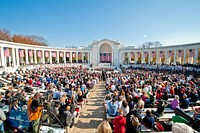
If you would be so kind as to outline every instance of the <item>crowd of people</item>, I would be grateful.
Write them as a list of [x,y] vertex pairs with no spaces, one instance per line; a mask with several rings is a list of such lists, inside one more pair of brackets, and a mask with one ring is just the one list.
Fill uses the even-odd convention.
[[[186,109],[192,107],[194,113],[192,123],[188,122],[183,116],[178,116],[178,120],[173,117],[173,122],[183,122],[187,124],[193,128],[199,131],[200,125],[200,107],[193,107],[199,99],[200,93],[200,79],[199,74],[192,71],[176,71],[164,70],[160,71],[156,70],[145,70],[141,68],[139,69],[126,69],[126,68],[121,71],[123,72],[115,73],[110,73],[106,74],[106,84],[105,107],[109,117],[114,117],[114,120],[110,124],[113,129],[115,133],[124,133],[141,132],[141,125],[148,129],[152,131],[172,131],[172,123],[163,122],[159,122],[159,117],[164,116],[164,108],[170,108],[174,110],[182,109]],[[142,114],[145,108],[157,108],[156,111],[150,109],[145,111],[145,115]],[[171,98],[175,99],[169,102],[168,99],[173,99]]]
[[101,73],[95,72],[91,72],[89,69],[80,67],[54,67],[34,69],[28,70],[17,69],[16,73],[11,73],[3,72],[1,76],[9,80],[11,80],[12,84],[1,96],[0,102],[2,107],[8,106],[8,110],[5,115],[0,111],[0,115],[1,119],[0,124],[0,130],[3,132],[31,132],[36,133],[40,132],[39,128],[42,124],[49,125],[56,124],[63,128],[65,128],[68,133],[70,128],[74,125],[75,119],[79,113],[80,109],[87,101],[87,97],[90,91],[99,80],[101,80]]
[[[92,71],[87,68],[83,68],[81,67],[46,67],[28,70],[17,69],[15,73],[11,73],[3,72],[1,76],[11,81],[12,85],[2,94],[0,94],[0,105],[2,108],[7,106],[8,108],[4,116],[4,109],[0,109],[0,130],[3,132],[29,132],[38,133],[41,124],[48,124],[46,125],[58,124],[68,132],[73,125],[82,105],[87,102],[87,97],[90,91],[99,80],[105,80],[106,85],[105,87],[106,93],[104,98],[106,111],[110,117],[115,117],[112,122],[103,121],[97,128],[97,133],[111,132],[113,128],[114,133],[137,133],[141,132],[141,125],[152,131],[177,131],[177,128],[182,129],[181,127],[186,125],[173,124],[159,121],[159,117],[163,117],[165,108],[170,108],[174,110],[191,108],[192,106],[194,114],[192,118],[193,122],[190,122],[182,116],[172,118],[174,122],[180,121],[188,125],[188,130],[193,129],[199,131],[200,112],[200,108],[194,107],[200,99],[200,77],[198,72],[181,70],[172,70],[166,69],[159,70],[155,69],[133,68],[122,68],[119,72],[111,68],[103,69],[100,68],[95,71]],[[144,108],[156,108],[156,111],[149,109],[144,112]],[[173,100],[169,102],[169,98],[173,98]]]

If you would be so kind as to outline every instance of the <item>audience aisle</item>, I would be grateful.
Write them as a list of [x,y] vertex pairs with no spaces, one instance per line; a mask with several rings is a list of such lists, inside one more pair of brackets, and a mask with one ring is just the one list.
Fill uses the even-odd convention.
[[99,124],[101,123],[104,117],[104,107],[103,107],[105,91],[105,85],[104,81],[99,81],[99,82],[95,87],[89,98],[88,102],[85,106],[81,111],[80,116],[75,126],[72,131],[72,133],[95,133]]

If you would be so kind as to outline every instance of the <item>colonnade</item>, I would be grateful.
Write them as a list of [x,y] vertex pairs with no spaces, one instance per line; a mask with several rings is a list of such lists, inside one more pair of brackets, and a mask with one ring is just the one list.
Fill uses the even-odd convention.
[[199,57],[200,52],[200,48],[196,47],[197,48],[194,48],[190,47],[192,48],[176,49],[166,50],[162,49],[158,50],[154,49],[155,50],[143,50],[123,51],[122,57],[123,63],[137,63],[135,62],[144,63],[150,63],[163,64],[161,63],[170,64],[187,64],[185,63],[191,64],[195,64],[200,63],[200,55]]
[[47,64],[66,63],[90,63],[90,52],[88,51],[75,51],[69,50],[71,51],[65,50],[58,50],[54,49],[48,50],[42,49],[16,48],[6,47],[0,46],[0,56],[1,54],[0,62],[0,66],[4,66],[8,67],[9,66],[15,66],[31,64]]

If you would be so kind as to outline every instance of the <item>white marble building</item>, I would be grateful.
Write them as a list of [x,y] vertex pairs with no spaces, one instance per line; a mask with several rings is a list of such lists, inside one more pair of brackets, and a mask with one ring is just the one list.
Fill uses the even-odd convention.
[[34,64],[40,64],[69,63],[82,63],[91,64],[95,66],[106,66],[111,65],[118,66],[121,64],[127,64],[139,62],[142,63],[151,63],[162,64],[160,63],[171,64],[169,63],[176,64],[178,63],[183,64],[187,63],[191,64],[195,64],[200,63],[200,58],[199,53],[200,47],[200,43],[182,44],[180,45],[166,46],[155,48],[142,49],[138,49],[133,47],[124,47],[121,43],[107,39],[104,39],[99,41],[95,41],[87,47],[70,48],[66,48],[43,46],[39,46],[24,44],[2,41],[0,41],[0,66],[7,67],[18,67],[19,65]]

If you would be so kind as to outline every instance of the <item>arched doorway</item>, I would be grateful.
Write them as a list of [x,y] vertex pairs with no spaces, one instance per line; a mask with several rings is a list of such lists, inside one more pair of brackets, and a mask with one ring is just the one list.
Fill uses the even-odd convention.
[[100,47],[100,52],[99,50],[100,55],[100,59],[99,57],[100,60],[98,61],[101,63],[112,63],[112,47],[110,45],[105,43],[106,44],[102,44]]

